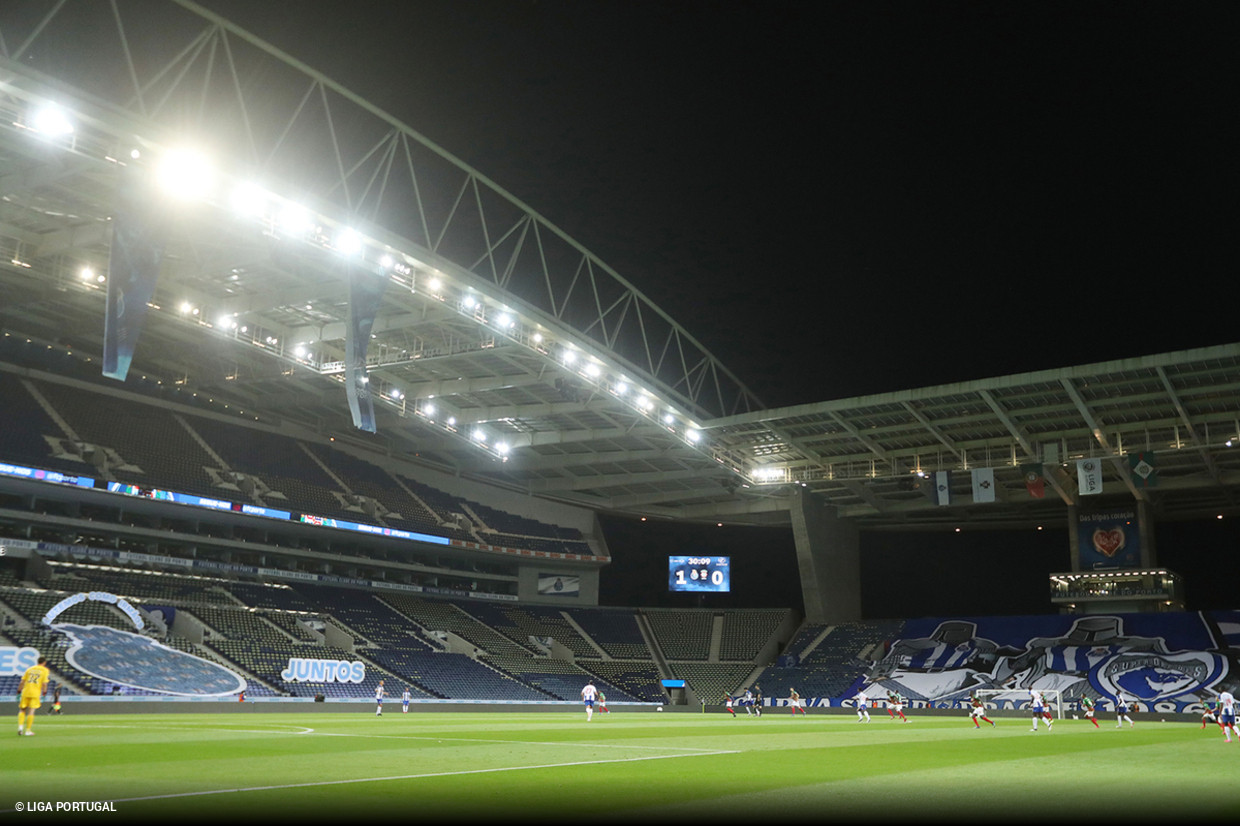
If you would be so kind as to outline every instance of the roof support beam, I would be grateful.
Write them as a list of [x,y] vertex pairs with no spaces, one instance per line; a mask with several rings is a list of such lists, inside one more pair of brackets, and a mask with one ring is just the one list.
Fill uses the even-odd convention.
[[1116,449],[1111,445],[1109,437],[1096,418],[1091,409],[1070,378],[1064,377],[1060,382],[1095,438],[1109,455],[1110,462],[1134,499],[1148,501],[1148,496],[1145,491],[1136,487],[1132,480],[1124,456],[1116,456]]

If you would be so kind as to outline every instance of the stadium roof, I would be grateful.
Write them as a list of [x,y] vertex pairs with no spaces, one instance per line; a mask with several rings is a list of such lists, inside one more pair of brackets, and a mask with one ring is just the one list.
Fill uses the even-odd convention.
[[[511,194],[359,96],[195,4],[173,0],[163,4],[5,4],[0,20],[0,326],[39,345],[100,360],[116,190],[125,168],[159,169],[191,145],[204,162],[200,197],[159,206],[174,222],[130,374],[204,397],[241,415],[298,423],[336,439],[526,493],[597,509],[691,520],[783,524],[796,489],[809,488],[847,515],[875,527],[1029,523],[1049,519],[1080,499],[1072,463],[1079,458],[1102,460],[1107,496],[1148,500],[1170,518],[1235,511],[1240,487],[1240,429],[1240,344],[770,410],[727,368],[634,286]],[[371,333],[366,366],[378,418],[374,435],[353,427],[344,384],[351,267],[361,260],[389,278]],[[954,470],[953,507],[935,506],[924,473]],[[1156,486],[1136,483],[1126,458],[1137,451],[1155,456]],[[995,502],[973,503],[970,470],[994,469]],[[1022,465],[1046,462],[1046,497],[1029,496]]]

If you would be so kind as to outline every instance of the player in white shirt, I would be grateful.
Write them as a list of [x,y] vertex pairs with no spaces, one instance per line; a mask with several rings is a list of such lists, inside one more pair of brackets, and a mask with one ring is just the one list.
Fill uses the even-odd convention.
[[855,699],[859,722],[866,722],[870,721],[870,717],[868,709],[869,699],[867,695],[862,691],[855,695]]
[[382,705],[385,691],[384,686],[384,681],[381,679],[378,684],[375,691],[376,709],[376,716],[381,716],[382,712]]
[[594,703],[598,693],[597,687],[590,682],[583,688],[581,693],[582,699],[585,705],[588,722],[592,719],[594,708]]
[[411,693],[407,686],[402,693],[402,712],[407,713],[409,709],[409,704],[411,700]]
[[1224,733],[1227,742],[1231,742],[1231,734],[1236,732],[1239,741],[1240,735],[1236,727],[1236,719],[1235,696],[1229,691],[1225,690],[1219,696],[1219,711],[1218,722]]
[[1053,730],[1053,722],[1051,718],[1046,716],[1046,708],[1045,701],[1041,692],[1036,689],[1029,689],[1031,699],[1030,704],[1030,708],[1032,715],[1032,731],[1036,732],[1038,727],[1039,720],[1045,720],[1048,732]]
[[1135,726],[1129,714],[1131,702],[1125,693],[1120,692],[1116,699],[1117,728],[1122,728],[1122,722],[1127,721],[1132,729]]

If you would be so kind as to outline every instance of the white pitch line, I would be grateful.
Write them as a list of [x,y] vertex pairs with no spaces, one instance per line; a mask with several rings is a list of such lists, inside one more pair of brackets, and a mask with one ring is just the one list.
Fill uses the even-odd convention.
[[314,732],[320,736],[329,737],[350,737],[384,739],[449,741],[467,743],[495,743],[511,745],[530,745],[534,746],[608,748],[620,749],[698,752],[706,754],[736,753],[689,747],[659,746],[648,746],[619,743],[612,744],[608,743],[601,744],[573,741],[532,741],[485,738],[453,737],[439,737],[427,735],[377,734],[340,732]]
[[95,724],[82,724],[74,723],[73,729],[101,729],[160,730],[179,729],[191,731],[200,731],[206,729],[210,732],[227,733],[282,734],[291,734],[298,735],[316,733],[313,728],[289,725],[289,728],[255,729],[244,729],[221,727],[213,724],[209,729],[207,725],[198,726],[191,724],[161,725]]
[[679,754],[583,761],[490,768],[366,778],[360,778],[220,789],[112,799],[107,802],[122,803],[183,798],[202,796],[261,791],[270,791],[364,783],[422,779],[442,777],[568,767],[682,758],[688,756],[713,756],[742,753],[736,750],[726,750],[689,755]]

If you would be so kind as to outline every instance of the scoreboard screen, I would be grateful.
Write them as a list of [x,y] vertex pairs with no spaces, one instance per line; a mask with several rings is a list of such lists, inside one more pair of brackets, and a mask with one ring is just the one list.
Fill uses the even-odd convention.
[[670,556],[668,568],[668,589],[673,592],[722,593],[730,592],[730,557]]

